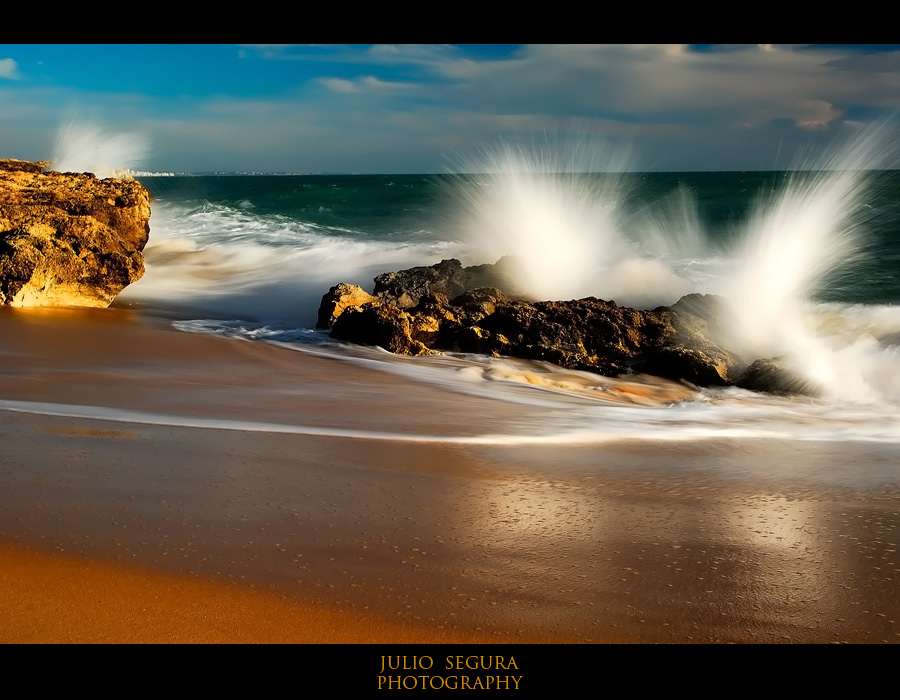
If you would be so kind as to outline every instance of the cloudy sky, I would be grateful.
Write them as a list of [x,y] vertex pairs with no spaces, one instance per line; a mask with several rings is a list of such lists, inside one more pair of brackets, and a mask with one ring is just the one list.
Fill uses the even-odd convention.
[[895,113],[900,105],[900,45],[276,45],[0,45],[0,157],[51,159],[59,129],[73,122],[103,127],[111,140],[126,132],[147,146],[138,168],[171,171],[384,172],[443,172],[500,143],[599,143],[631,149],[630,167],[642,170],[713,170],[790,168],[799,149],[814,148],[870,121]]

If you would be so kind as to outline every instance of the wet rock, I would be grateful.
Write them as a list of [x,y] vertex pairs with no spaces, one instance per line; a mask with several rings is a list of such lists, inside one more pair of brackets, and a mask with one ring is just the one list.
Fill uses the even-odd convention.
[[511,256],[504,256],[495,263],[470,266],[464,269],[468,277],[467,290],[471,291],[484,288],[491,288],[502,290],[504,294],[522,300],[537,301],[523,291],[517,281],[516,283],[517,271],[516,257]]
[[692,294],[684,296],[667,309],[672,326],[672,332],[662,347],[649,353],[639,367],[640,371],[670,379],[686,380],[699,386],[722,386],[731,384],[746,368],[746,363],[739,357],[726,349],[720,344],[719,320],[726,309],[723,298],[713,295]]
[[427,267],[416,267],[401,271],[385,273],[376,277],[374,291],[375,295],[392,300],[399,308],[408,308],[416,306],[422,297],[429,294],[440,293],[451,299],[467,291],[468,277],[459,259],[446,259],[434,265]]
[[[319,320],[331,319],[333,338],[363,344],[378,345],[398,354],[418,355],[441,351],[477,353],[545,361],[564,367],[609,376],[642,373],[702,386],[740,385],[760,391],[811,394],[815,389],[771,360],[750,365],[721,344],[719,322],[728,308],[720,296],[691,294],[670,306],[649,310],[633,309],[593,297],[564,301],[527,301],[495,286],[467,288],[474,280],[499,280],[512,267],[506,258],[494,265],[463,267],[458,260],[452,259],[430,266],[384,274],[376,278],[375,297],[360,294],[361,303],[352,306],[350,291],[342,296],[337,291],[350,285],[337,285],[324,298]],[[336,295],[347,301],[338,315],[330,299]]]
[[[667,313],[631,309],[593,298],[560,302],[526,302],[513,299],[495,286],[464,291],[449,301],[447,293],[432,291],[436,287],[453,291],[463,288],[465,271],[457,260],[446,260],[430,268],[418,268],[376,277],[377,302],[367,301],[356,307],[348,307],[334,320],[331,337],[352,342],[377,345],[398,353],[417,355],[430,351],[452,351],[484,353],[548,361],[567,368],[587,370],[610,376],[624,373],[650,349],[657,349],[673,331]],[[330,303],[320,309],[320,320],[332,315]]]
[[422,298],[430,294],[442,294],[449,299],[453,299],[467,292],[482,288],[495,288],[517,298],[524,298],[513,280],[514,263],[510,257],[503,257],[497,263],[472,266],[464,268],[459,260],[453,258],[443,260],[435,265],[416,267],[394,272],[385,273],[374,278],[374,294],[402,308],[409,308],[417,306]]
[[527,303],[516,301],[500,305],[477,324],[494,337],[505,339],[493,349],[498,354],[548,361],[566,368],[591,371],[608,376],[623,374],[649,350],[659,347],[671,332],[669,319],[664,312],[638,310],[619,306],[612,302],[589,297],[580,300]]
[[900,346],[900,331],[880,338],[879,342],[883,347],[896,346]]
[[395,305],[391,304],[376,305],[368,304],[363,306],[346,308],[336,320],[331,330],[331,337],[352,343],[379,346],[396,354],[417,356],[435,353],[413,337],[412,323],[415,317]]
[[376,301],[376,297],[372,296],[359,286],[345,283],[341,283],[329,289],[322,298],[319,309],[316,327],[321,330],[331,328],[336,320],[346,308],[364,305]]
[[754,361],[736,381],[737,386],[748,390],[781,395],[800,395],[812,397],[820,397],[822,390],[812,382],[789,369],[784,364],[782,358],[768,358]]

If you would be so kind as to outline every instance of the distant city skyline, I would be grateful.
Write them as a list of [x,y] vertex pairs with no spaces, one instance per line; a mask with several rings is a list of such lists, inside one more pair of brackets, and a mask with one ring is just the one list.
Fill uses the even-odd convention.
[[[76,45],[4,44],[0,46],[0,158],[58,159],[55,144],[60,130],[73,125],[82,149],[104,150],[103,157],[123,159],[117,166],[149,171],[212,172],[434,173],[478,167],[480,155],[504,143],[523,147],[561,144],[563,153],[590,154],[593,169],[677,170],[766,170],[791,168],[802,154],[838,140],[874,121],[895,118],[900,102],[900,44],[518,45]],[[871,167],[897,167],[898,163],[886,159]]]

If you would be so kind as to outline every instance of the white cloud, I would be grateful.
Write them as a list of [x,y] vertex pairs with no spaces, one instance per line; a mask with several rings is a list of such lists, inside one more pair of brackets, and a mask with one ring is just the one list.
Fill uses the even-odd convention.
[[543,115],[550,119],[566,115],[581,119],[602,118],[642,124],[716,123],[747,130],[784,120],[802,129],[819,129],[839,121],[852,105],[887,108],[900,99],[900,51],[864,53],[843,46],[812,50],[801,44],[721,44],[700,52],[685,44],[527,44],[498,58],[473,57],[454,45],[420,44],[379,44],[362,48],[346,45],[273,45],[281,58],[358,64],[369,68],[374,74],[356,78],[319,77],[315,80],[333,93],[382,94],[403,88],[421,102],[456,109],[500,114]]
[[853,70],[855,66],[875,64],[876,58],[848,57],[846,48],[814,51],[779,45],[747,45],[720,47],[713,51],[691,51],[686,45],[526,45],[510,59],[477,61],[455,57],[435,66],[442,76],[455,82],[458,91],[467,90],[471,104],[477,98],[491,101],[494,107],[514,111],[607,115],[647,123],[678,123],[693,120],[748,126],[786,119],[802,126],[836,120],[850,102],[877,105],[896,92],[900,67],[900,52],[877,53],[878,70]]
[[319,78],[317,81],[329,90],[333,92],[345,94],[356,92],[358,88],[357,84],[353,81],[339,78]]
[[318,82],[332,92],[347,94],[351,93],[372,92],[382,93],[387,91],[408,90],[415,84],[382,80],[370,74],[353,80],[338,78],[317,78]]
[[[528,139],[575,130],[633,145],[643,167],[670,169],[691,168],[768,167],[786,165],[797,145],[805,144],[842,122],[854,105],[884,106],[884,94],[899,94],[900,51],[867,58],[841,48],[814,51],[793,45],[731,45],[700,52],[683,45],[526,45],[500,58],[469,58],[456,47],[441,45],[379,45],[366,48],[330,47],[341,62],[357,62],[372,73],[353,78],[319,77],[314,81],[328,91],[304,99],[305,134],[294,132],[289,115],[299,107],[289,101],[265,111],[272,129],[274,112],[285,112],[282,142],[295,144],[299,162],[314,124],[319,141],[357,153],[382,151],[385,164],[401,149],[417,149],[424,161],[440,165],[446,157],[495,142],[497,138]],[[343,99],[352,95],[353,109],[348,109]],[[393,72],[388,67],[416,69]],[[394,101],[401,94],[412,99]]]
[[11,58],[0,59],[0,78],[4,78],[16,80],[20,79],[23,77],[19,71],[17,62]]

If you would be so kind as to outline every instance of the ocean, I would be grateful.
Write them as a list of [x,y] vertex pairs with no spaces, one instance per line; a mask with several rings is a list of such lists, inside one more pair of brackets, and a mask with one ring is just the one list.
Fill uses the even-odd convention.
[[[900,171],[563,174],[506,165],[490,173],[457,175],[225,175],[138,177],[154,197],[145,277],[124,291],[116,303],[171,312],[175,329],[274,344],[372,367],[396,377],[398,395],[406,395],[422,383],[440,386],[452,397],[487,396],[505,403],[513,414],[524,404],[539,408],[537,421],[520,421],[504,435],[484,434],[481,439],[507,442],[591,443],[622,439],[667,441],[748,438],[900,444]],[[733,348],[749,359],[778,356],[823,389],[822,398],[778,397],[735,389],[701,389],[688,398],[615,392],[615,382],[594,375],[510,359],[448,354],[437,358],[399,358],[375,348],[352,347],[332,341],[314,326],[320,297],[334,284],[347,281],[371,290],[376,274],[457,257],[466,265],[494,262],[505,254],[522,258],[522,283],[538,300],[596,296],[643,309],[672,304],[688,292],[716,293],[732,299]],[[334,394],[342,393],[341,376],[334,376]],[[402,436],[406,428],[395,424],[388,432]]]

